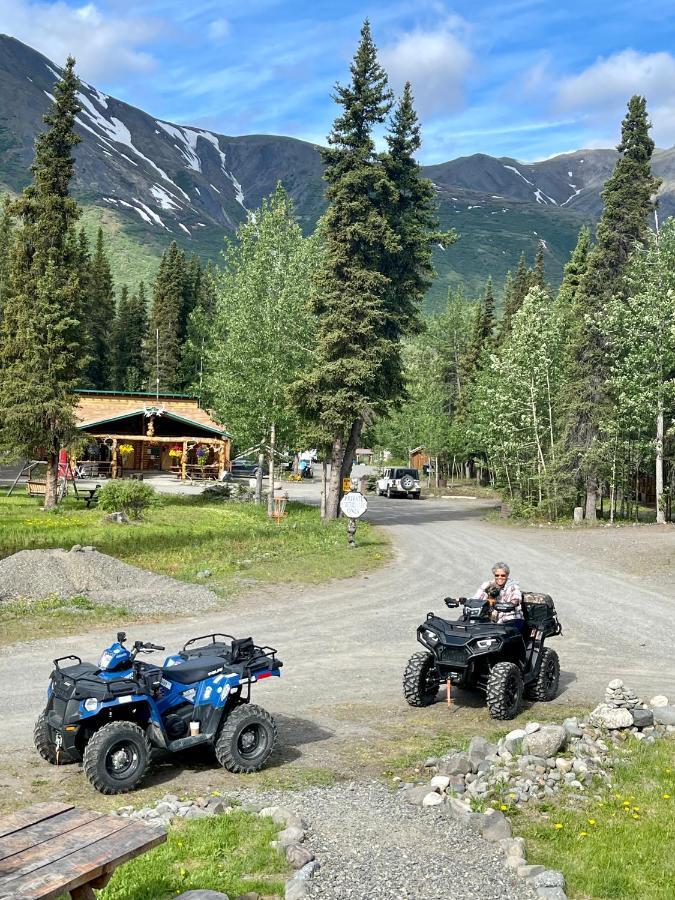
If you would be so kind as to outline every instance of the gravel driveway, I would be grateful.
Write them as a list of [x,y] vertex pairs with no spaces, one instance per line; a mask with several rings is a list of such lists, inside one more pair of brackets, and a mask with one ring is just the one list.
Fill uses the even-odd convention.
[[[546,591],[554,597],[565,634],[555,641],[563,667],[561,702],[594,702],[612,677],[621,677],[644,697],[659,693],[675,697],[675,601],[669,575],[633,576],[615,553],[606,563],[603,554],[615,546],[624,530],[592,532],[585,547],[583,535],[544,529],[506,527],[482,520],[487,503],[468,500],[430,500],[422,502],[371,498],[368,517],[390,531],[396,551],[392,564],[372,574],[313,588],[286,589],[264,594],[249,593],[222,614],[207,613],[188,619],[127,628],[130,639],[142,638],[174,648],[191,636],[217,630],[248,636],[277,647],[285,664],[283,679],[258,686],[255,699],[276,714],[291,731],[300,756],[310,755],[319,765],[321,754],[354,731],[363,735],[364,708],[376,733],[377,721],[402,708],[400,685],[405,660],[415,648],[415,628],[430,609],[440,610],[443,595],[468,595],[488,573],[495,559],[506,559],[523,588]],[[0,732],[0,748],[4,751],[30,747],[32,725],[42,705],[52,658],[70,653],[94,660],[111,638],[112,630],[73,637],[46,639],[2,649],[0,653],[0,683],[3,687],[3,728]],[[666,558],[675,545],[675,528],[659,531],[640,530],[641,538],[659,545],[658,559]],[[349,721],[348,708],[360,709],[358,725]]]

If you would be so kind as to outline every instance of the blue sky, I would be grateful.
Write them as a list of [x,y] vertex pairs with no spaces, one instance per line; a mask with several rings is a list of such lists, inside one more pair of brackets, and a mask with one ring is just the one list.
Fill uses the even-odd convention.
[[423,127],[422,163],[434,163],[479,151],[528,161],[583,147],[609,146],[616,143],[628,96],[637,92],[646,95],[658,147],[675,144],[675,8],[672,0],[585,0],[558,4],[553,0],[515,0],[511,3],[421,0],[410,2],[316,0],[306,3],[277,0],[181,0],[102,0],[86,3],[69,0],[0,0],[0,31],[16,36],[61,64],[69,52],[76,56],[80,75],[101,89],[166,120],[202,126],[226,134],[275,133],[323,143],[337,110],[329,95],[336,80],[345,82],[363,18],[369,17],[381,60],[395,89],[410,79]]

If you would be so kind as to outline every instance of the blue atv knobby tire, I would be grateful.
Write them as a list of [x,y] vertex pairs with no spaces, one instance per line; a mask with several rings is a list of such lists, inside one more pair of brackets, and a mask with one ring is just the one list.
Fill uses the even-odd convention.
[[277,730],[273,717],[261,707],[247,703],[236,707],[225,720],[215,745],[215,754],[219,763],[231,773],[250,773],[261,770],[272,753],[277,742]]
[[150,761],[151,747],[143,729],[135,723],[127,721],[114,721],[108,723],[95,732],[88,742],[83,755],[83,771],[93,787],[103,794],[110,795],[128,792],[136,788],[144,777]]

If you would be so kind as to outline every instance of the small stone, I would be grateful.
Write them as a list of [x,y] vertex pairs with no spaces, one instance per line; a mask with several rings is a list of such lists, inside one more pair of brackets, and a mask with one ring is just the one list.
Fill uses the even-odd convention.
[[236,897],[235,900],[260,900],[260,895],[254,891],[250,891],[252,892],[247,892]]
[[566,739],[566,732],[563,727],[556,725],[548,725],[526,735],[522,744],[523,753],[529,754],[545,758],[553,756],[557,753],[564,744]]
[[589,720],[592,724],[612,730],[632,727],[633,719],[631,714],[627,709],[621,708],[614,708],[604,703],[598,705],[589,716]]
[[514,729],[505,736],[504,741],[504,748],[511,754],[517,753],[520,749],[523,740],[526,735],[525,729]]
[[70,551],[71,553],[82,552],[83,548],[80,544],[76,544],[72,546]]
[[188,808],[184,814],[179,810],[179,815],[183,815],[184,818],[188,820],[200,819],[209,817],[213,815],[212,811],[194,806]]
[[423,798],[422,805],[424,807],[428,807],[441,805],[444,801],[440,794],[435,792],[430,792]]
[[174,898],[174,900],[228,900],[228,895],[223,893],[206,889],[198,889],[196,890],[190,890],[181,894]]
[[304,898],[308,897],[308,888],[305,880],[300,880],[293,878],[286,883],[284,896],[286,900],[304,900]]
[[524,729],[527,736],[528,735],[532,734],[538,731],[541,727],[539,723],[531,722],[526,724]]
[[308,863],[314,859],[314,854],[308,849],[296,844],[286,847],[286,858],[291,867],[297,870],[301,869]]
[[426,768],[431,768],[436,767],[438,760],[436,757],[428,757],[424,764],[425,769]]
[[432,789],[436,790],[445,791],[448,787],[450,783],[450,777],[446,775],[435,775],[431,780],[430,784]]
[[538,875],[544,872],[545,868],[540,865],[526,865],[518,867],[517,872],[518,876],[525,879]]
[[543,900],[568,900],[567,896],[564,890],[560,888],[554,888],[542,887],[537,889],[536,887],[537,897]]
[[675,726],[675,706],[671,705],[666,705],[655,708],[653,712],[654,722],[662,725],[671,726]]
[[294,826],[290,826],[279,832],[276,838],[276,844],[278,849],[284,849],[294,844],[301,843],[305,837],[305,832],[300,828]]
[[449,775],[466,774],[471,773],[472,766],[467,754],[463,753],[454,753],[439,760],[438,766],[439,774]]
[[507,856],[508,857],[525,857],[525,842],[523,838],[519,837],[514,838],[513,837],[500,840],[500,846]]
[[525,858],[520,856],[507,856],[505,862],[508,867],[515,870],[527,864],[526,863]]
[[625,683],[620,679],[615,679],[610,681],[608,685],[608,690],[619,690],[623,688]]
[[200,579],[206,579],[211,577],[212,573],[212,571],[208,569],[203,569],[205,570],[201,570],[196,573],[196,577]]
[[473,771],[477,771],[480,763],[484,761],[486,756],[496,750],[496,747],[488,742],[485,738],[478,736],[474,736],[471,740],[467,754]]
[[315,874],[320,868],[320,864],[315,858],[297,871],[293,877],[295,880],[304,881],[313,878]]
[[488,820],[485,827],[482,831],[482,835],[484,839],[490,842],[497,843],[512,836],[512,830],[510,824],[506,818],[495,821]]
[[649,705],[653,708],[668,706],[669,702],[668,698],[664,695],[658,695],[649,700]]
[[631,714],[633,719],[633,723],[636,727],[641,729],[652,726],[654,722],[654,715],[651,709],[632,709]]
[[424,800],[430,792],[430,788],[429,785],[419,785],[408,789],[405,793],[405,798],[407,802],[415,806],[422,806]]

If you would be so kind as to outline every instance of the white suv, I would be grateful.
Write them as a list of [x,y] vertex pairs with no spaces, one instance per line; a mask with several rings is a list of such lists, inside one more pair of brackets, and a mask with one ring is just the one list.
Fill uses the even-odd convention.
[[377,492],[379,496],[386,496],[390,497],[398,495],[408,496],[419,500],[421,491],[418,470],[413,468],[387,468],[377,482]]

